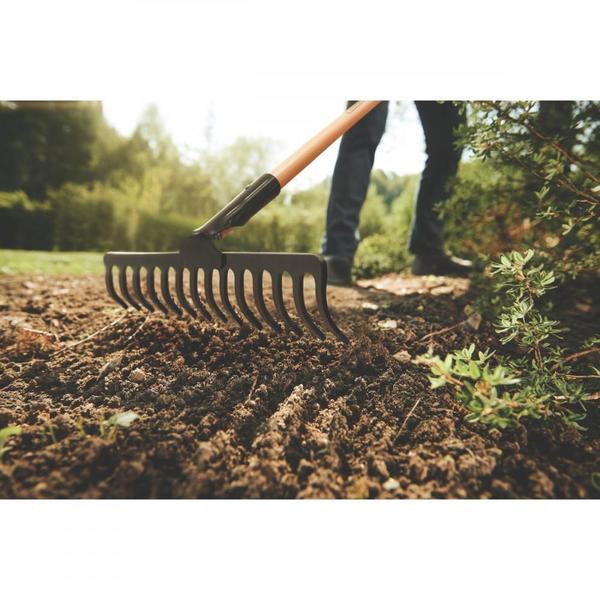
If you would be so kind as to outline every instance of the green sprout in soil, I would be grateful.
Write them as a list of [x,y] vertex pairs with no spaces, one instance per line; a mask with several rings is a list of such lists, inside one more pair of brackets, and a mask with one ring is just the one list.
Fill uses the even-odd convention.
[[19,426],[10,426],[0,429],[0,461],[4,456],[10,449],[6,445],[10,438],[16,436],[21,435],[23,429]]
[[51,440],[52,444],[56,444],[57,440],[52,422],[48,420],[42,430],[42,434],[45,444],[48,438]]
[[121,413],[116,413],[107,419],[100,422],[100,434],[102,438],[114,440],[120,428],[128,428],[135,420],[139,418],[139,415],[133,411],[126,411]]

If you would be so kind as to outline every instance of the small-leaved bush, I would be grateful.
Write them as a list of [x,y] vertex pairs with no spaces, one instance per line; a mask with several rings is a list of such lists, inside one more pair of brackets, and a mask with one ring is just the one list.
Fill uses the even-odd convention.
[[534,264],[534,252],[530,250],[524,254],[515,251],[501,256],[499,262],[492,265],[492,273],[498,295],[504,300],[494,327],[502,344],[507,345],[508,353],[500,358],[490,351],[476,351],[475,345],[454,352],[442,358],[429,352],[417,358],[416,363],[427,365],[431,371],[430,381],[433,388],[449,386],[455,390],[456,396],[468,409],[468,420],[481,422],[492,427],[503,428],[516,425],[524,418],[540,419],[555,416],[576,427],[585,418],[586,404],[591,395],[581,382],[588,380],[572,374],[567,351],[558,344],[561,331],[558,322],[549,318],[542,310],[540,300],[555,283],[554,273],[545,269],[542,264]]

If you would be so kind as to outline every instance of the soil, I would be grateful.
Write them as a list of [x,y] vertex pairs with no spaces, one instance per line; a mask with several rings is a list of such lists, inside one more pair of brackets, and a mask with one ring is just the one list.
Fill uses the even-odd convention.
[[[600,470],[600,413],[593,407],[581,433],[557,421],[527,423],[516,430],[494,431],[465,420],[466,411],[446,389],[430,390],[426,369],[410,361],[429,347],[441,353],[473,343],[480,347],[495,347],[490,323],[466,320],[464,309],[471,299],[467,281],[392,275],[350,289],[330,288],[329,299],[339,325],[351,334],[351,343],[346,346],[329,337],[324,343],[311,337],[281,336],[198,321],[122,311],[107,298],[100,277],[5,277],[0,280],[0,428],[17,423],[23,432],[8,441],[0,465],[0,498],[574,498],[599,497],[591,476]],[[600,320],[591,302],[574,298],[570,319],[587,334]],[[112,416],[133,410],[138,419],[123,427],[105,422]]]

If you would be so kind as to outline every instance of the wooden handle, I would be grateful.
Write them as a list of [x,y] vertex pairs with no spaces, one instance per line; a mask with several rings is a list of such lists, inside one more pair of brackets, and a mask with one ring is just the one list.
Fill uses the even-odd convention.
[[382,101],[358,101],[350,106],[344,113],[312,138],[299,149],[270,172],[278,181],[282,188],[335,141]]

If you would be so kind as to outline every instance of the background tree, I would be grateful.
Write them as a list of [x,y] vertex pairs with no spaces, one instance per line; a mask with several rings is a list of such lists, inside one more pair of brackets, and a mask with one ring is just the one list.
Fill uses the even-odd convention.
[[42,198],[49,187],[58,187],[66,182],[82,183],[93,179],[95,166],[104,149],[112,144],[118,136],[104,121],[100,102],[62,102],[0,102],[0,190],[7,191],[23,190],[29,197],[37,200]]

